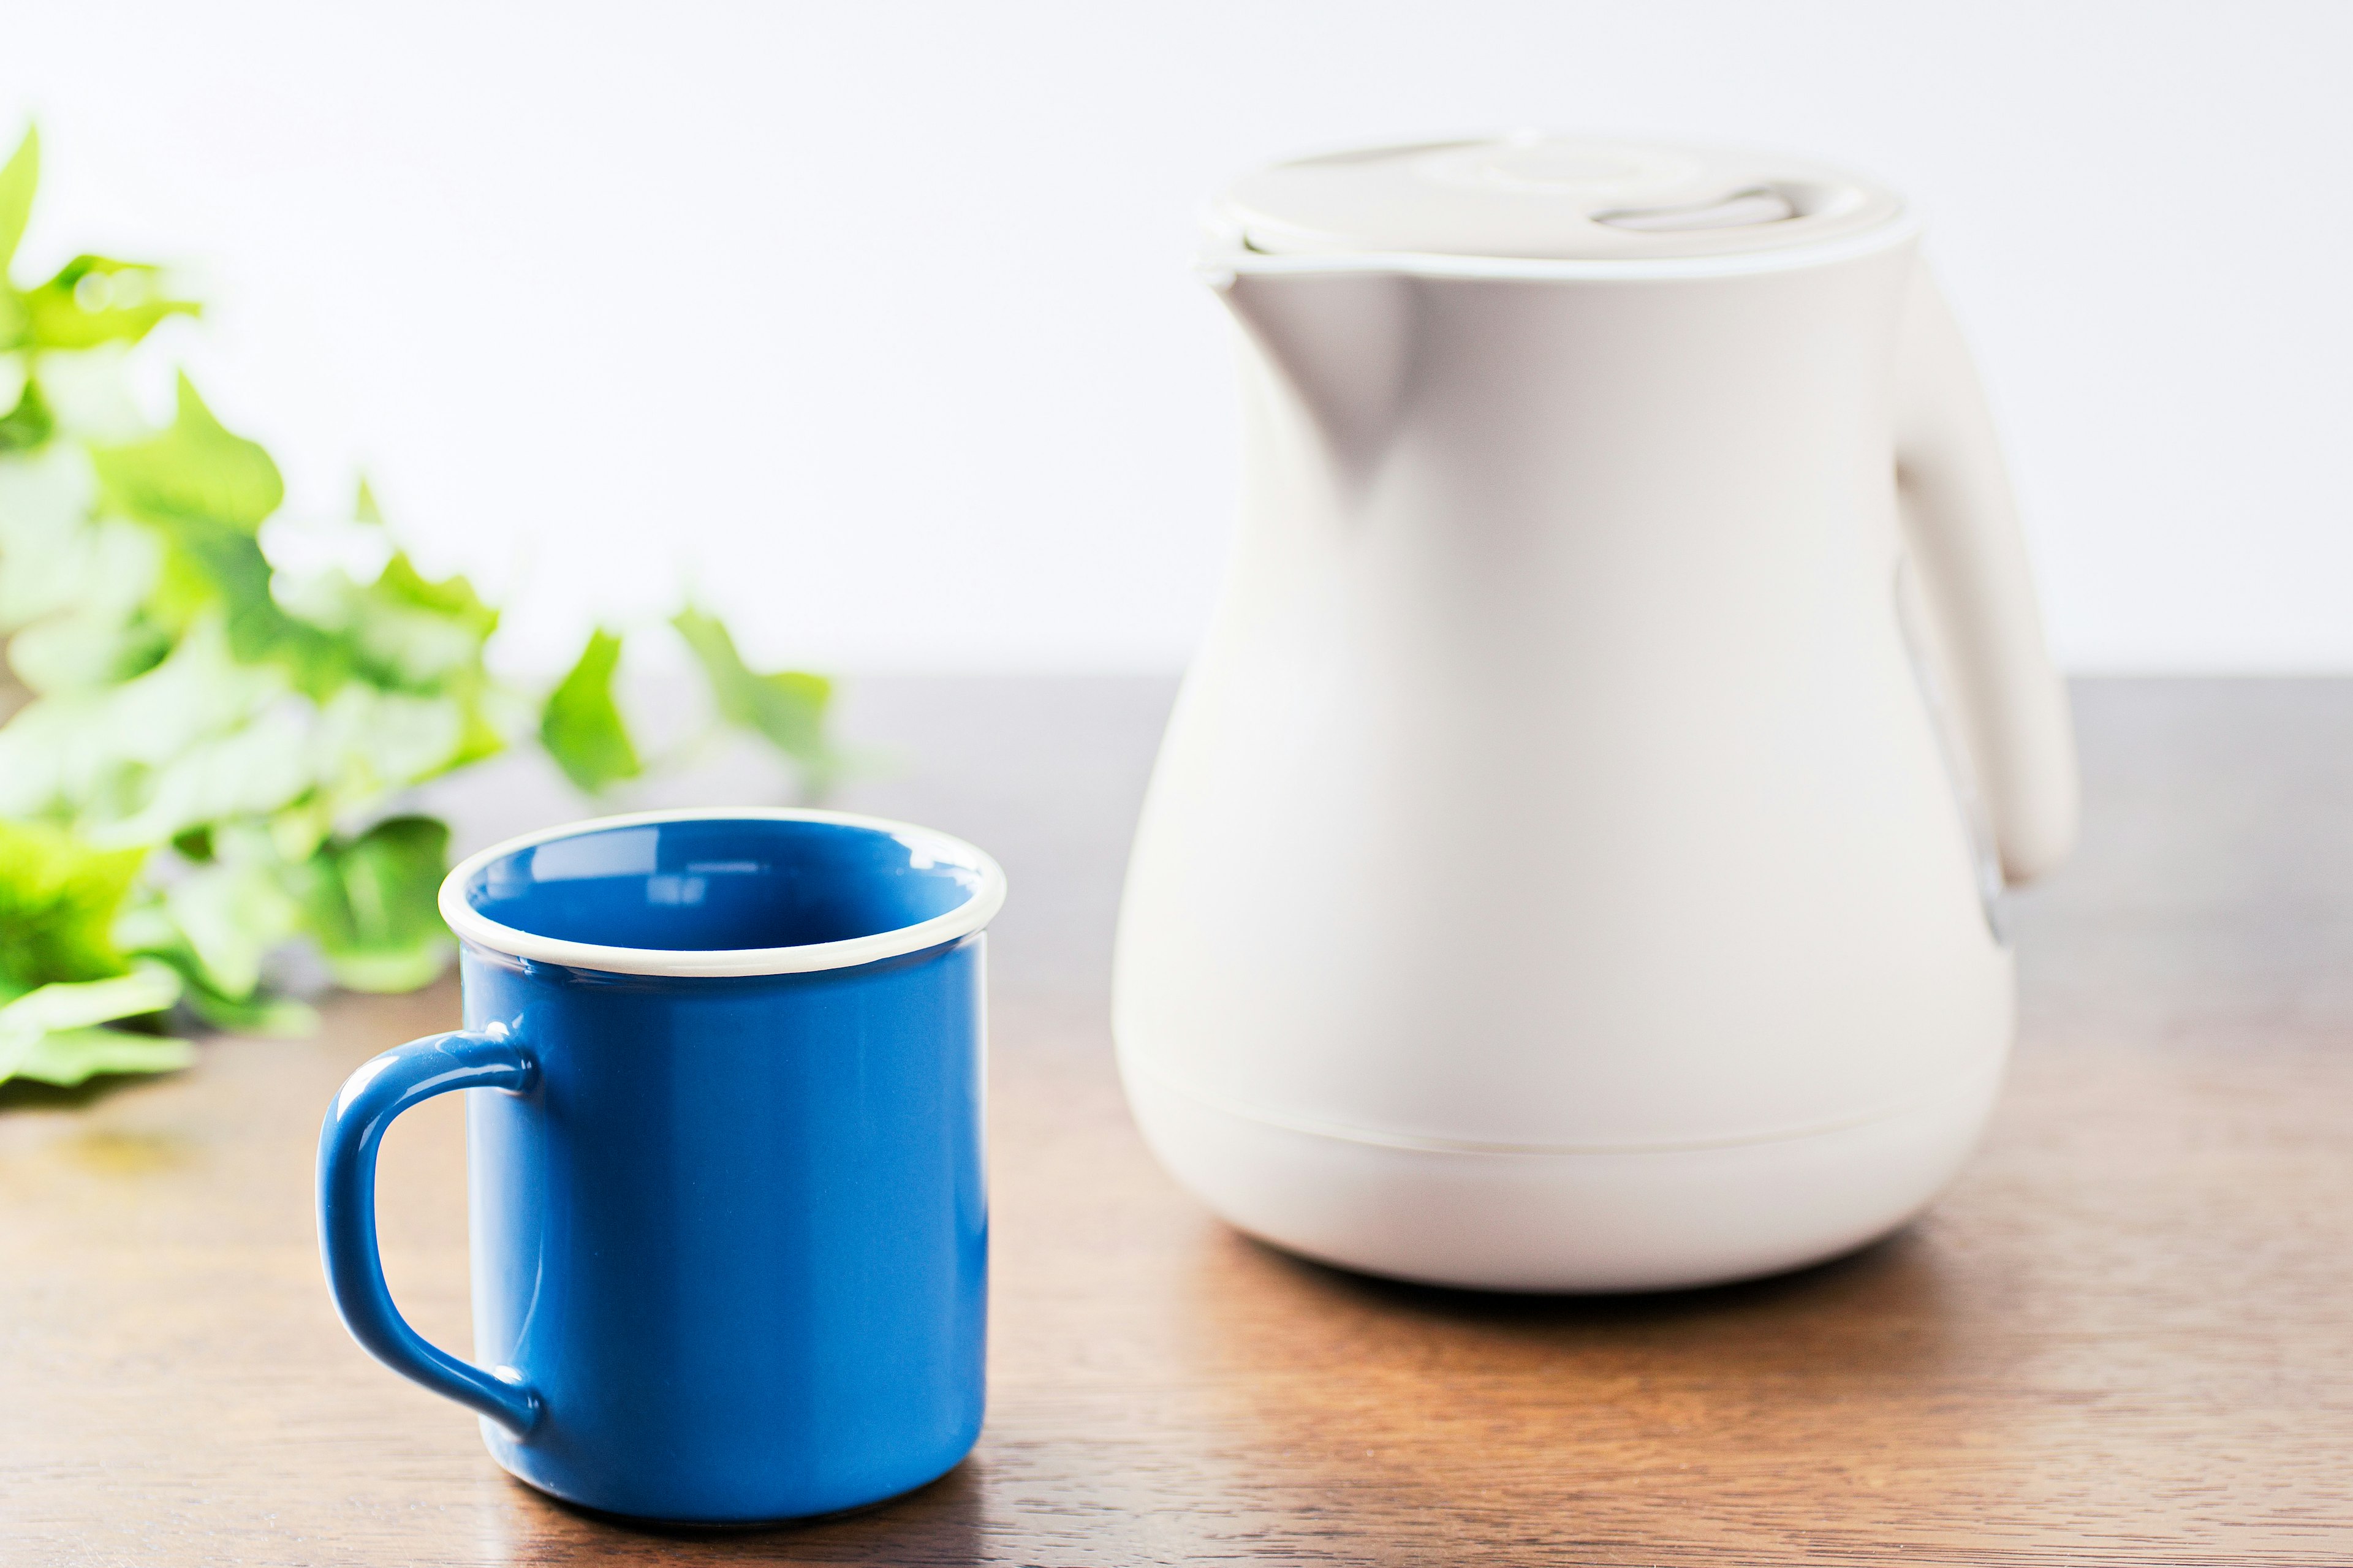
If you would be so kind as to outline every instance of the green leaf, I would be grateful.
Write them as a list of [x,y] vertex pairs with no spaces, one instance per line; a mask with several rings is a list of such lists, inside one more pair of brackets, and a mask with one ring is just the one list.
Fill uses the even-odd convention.
[[[317,1028],[317,1012],[301,1002],[269,994],[254,986],[242,995],[227,995],[217,988],[189,937],[162,898],[153,896],[127,911],[116,929],[117,941],[149,962],[166,965],[183,983],[178,1004],[203,1024],[248,1035],[289,1037],[307,1034]],[[242,848],[252,847],[248,835],[240,833],[230,837],[248,839]]]
[[596,795],[617,782],[640,775],[641,763],[612,693],[612,682],[622,647],[621,638],[600,628],[594,631],[577,662],[548,698],[543,709],[539,732],[543,746],[572,783],[586,794]]
[[829,772],[836,760],[824,731],[824,717],[830,695],[830,682],[819,676],[798,672],[754,673],[744,664],[727,628],[719,619],[690,606],[672,620],[703,670],[719,713],[727,721],[761,734],[780,751],[819,777]]
[[311,861],[311,885],[305,910],[308,927],[338,984],[355,990],[383,993],[412,990],[431,982],[446,966],[455,948],[437,908],[438,889],[447,868],[449,829],[439,820],[414,816],[387,818],[353,841],[329,840]]
[[36,1034],[89,1026],[157,1013],[172,1005],[182,991],[180,978],[163,964],[143,963],[130,973],[105,979],[76,983],[53,983],[38,986],[0,1007],[0,1034]]
[[[17,817],[72,816],[85,824],[84,838],[91,847],[148,847],[231,810],[268,811],[290,799],[315,768],[307,745],[303,704],[287,702],[287,683],[280,671],[237,663],[216,616],[193,625],[163,662],[121,684],[45,696],[21,709],[0,730],[0,813]],[[117,834],[115,828],[132,814],[143,816],[153,837]]]
[[49,280],[19,296],[29,342],[37,348],[79,350],[112,342],[137,342],[161,321],[174,314],[200,315],[199,303],[167,296],[161,268],[86,254],[73,259]]
[[154,847],[196,826],[269,814],[298,799],[309,789],[317,767],[304,715],[297,704],[276,706],[226,731],[204,736],[162,763],[131,770],[114,782],[115,794],[87,802],[83,817],[90,841],[111,847]]
[[30,127],[5,165],[0,168],[0,289],[5,289],[7,270],[25,230],[38,182],[39,163],[39,142],[37,128]]
[[466,720],[461,704],[452,699],[393,692],[358,682],[344,687],[322,710],[314,734],[314,751],[321,754],[317,778],[335,816],[345,816],[367,807],[386,793],[444,773],[465,740]]
[[216,607],[224,611],[229,648],[239,663],[273,665],[285,670],[302,692],[322,700],[359,674],[364,658],[349,639],[288,613],[271,595],[272,571],[251,531],[204,516],[161,516],[152,519],[168,546],[156,609],[181,626],[188,626]]
[[37,382],[27,375],[15,408],[0,419],[0,454],[28,450],[45,445],[54,432],[56,422]]
[[[455,574],[437,582],[425,577],[406,553],[394,549],[371,577],[358,578],[340,565],[305,574],[272,572],[261,550],[216,537],[181,523],[174,530],[183,539],[193,582],[218,585],[244,610],[253,627],[250,657],[286,660],[303,689],[322,700],[340,683],[356,678],[388,689],[453,698],[470,708],[463,760],[477,760],[501,748],[503,741],[478,712],[490,679],[483,663],[484,647],[498,625],[498,611],[485,604],[465,577]],[[363,486],[360,507],[373,511],[373,498]]]
[[507,737],[491,719],[489,699],[496,695],[486,678],[479,687],[460,697],[463,721],[457,749],[443,765],[443,772],[456,771],[502,752],[507,747]]
[[14,993],[51,984],[100,981],[124,973],[127,963],[111,939],[111,929],[145,856],[142,849],[106,851],[91,848],[65,830],[47,824],[0,821],[0,984]]
[[182,992],[179,977],[162,964],[143,963],[128,974],[90,982],[45,984],[0,1007],[0,1081],[17,1075],[64,1085],[78,1083],[98,1071],[145,1071],[186,1065],[185,1042],[174,1042],[179,1051],[142,1051],[133,1043],[140,1037],[95,1027],[101,1024],[157,1013],[171,1005]]
[[240,857],[236,861],[217,860],[180,879],[164,892],[164,908],[195,964],[189,977],[212,994],[237,1002],[253,997],[259,987],[262,963],[271,950],[295,934],[302,909],[279,881],[278,868],[268,858]]
[[437,583],[424,577],[404,552],[395,552],[375,579],[355,595],[347,628],[371,675],[379,683],[433,692],[465,691],[482,679],[482,648],[498,624],[498,612],[483,603],[465,576],[454,574]]
[[[621,639],[599,629],[563,683],[540,704],[491,676],[483,656],[500,616],[463,575],[432,581],[399,549],[370,486],[360,482],[336,552],[281,513],[285,484],[266,450],[222,426],[184,375],[169,427],[148,432],[130,387],[137,343],[170,315],[196,312],[156,267],[84,254],[33,289],[7,286],[37,183],[39,143],[30,132],[0,172],[0,619],[9,669],[34,695],[0,723],[0,1010],[37,996],[0,1035],[0,1079],[20,1070],[66,1083],[95,1072],[177,1065],[187,1047],[90,1011],[142,1001],[115,984],[137,961],[168,966],[183,1016],[244,1031],[301,1031],[316,1014],[267,988],[268,955],[288,938],[313,938],[337,981],[368,990],[406,989],[433,978],[455,949],[434,904],[449,845],[447,826],[424,817],[394,817],[353,837],[333,825],[371,819],[398,790],[492,754],[535,722],[549,754],[583,788],[605,789],[645,767],[612,693]],[[830,688],[818,676],[747,668],[724,625],[692,607],[678,618],[727,722],[757,732],[815,777],[831,763],[824,726]]]
[[146,522],[168,524],[189,519],[204,519],[249,534],[283,502],[283,484],[277,467],[261,446],[228,432],[211,414],[185,373],[179,378],[176,413],[173,426],[147,440],[92,450],[91,456],[107,498],[127,514]]
[[437,583],[423,577],[405,553],[395,552],[374,584],[377,591],[392,602],[422,610],[448,620],[467,629],[477,642],[487,639],[497,627],[499,613],[484,604],[465,576],[454,574]]
[[262,994],[238,999],[222,997],[198,985],[192,985],[182,999],[188,1011],[207,1026],[243,1036],[276,1038],[297,1038],[315,1033],[321,1023],[317,1009],[297,999]]
[[63,1088],[75,1087],[100,1074],[153,1073],[177,1070],[194,1064],[196,1051],[189,1041],[174,1037],[138,1034],[101,1026],[49,1033],[37,1038],[17,1058],[14,1076]]
[[751,695],[756,679],[743,661],[729,631],[720,620],[690,605],[674,617],[671,624],[684,639],[702,668],[721,716],[730,722],[746,726],[753,722],[756,706]]
[[32,691],[44,696],[118,685],[153,668],[168,654],[172,640],[159,626],[123,619],[115,606],[93,602],[78,610],[52,617],[18,633],[8,646],[8,662],[20,681]]

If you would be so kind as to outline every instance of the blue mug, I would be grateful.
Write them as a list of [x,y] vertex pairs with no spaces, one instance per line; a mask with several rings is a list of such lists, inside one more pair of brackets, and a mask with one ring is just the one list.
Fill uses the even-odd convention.
[[[522,1481],[585,1508],[667,1522],[746,1523],[823,1514],[879,1501],[935,1479],[968,1453],[983,1423],[987,1226],[983,1162],[984,935],[1006,891],[999,868],[970,845],[919,827],[839,814],[785,810],[657,813],[595,821],[512,840],[467,859],[444,882],[439,907],[460,941],[465,1027],[384,1052],[354,1071],[327,1112],[319,1147],[319,1212],[326,1278],[343,1321],[361,1345],[393,1369],[479,1413],[492,1457]],[[384,1282],[375,1228],[375,1153],[389,1121],[422,1099],[468,1092],[475,1365],[426,1342],[399,1316]]]

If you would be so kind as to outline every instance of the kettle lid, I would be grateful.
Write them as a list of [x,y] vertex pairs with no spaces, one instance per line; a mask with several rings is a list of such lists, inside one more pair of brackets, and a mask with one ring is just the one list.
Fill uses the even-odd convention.
[[1877,228],[1910,226],[1905,201],[1885,188],[1834,168],[1774,154],[1522,132],[1499,137],[1362,148],[1279,163],[1240,179],[1213,205],[1211,218],[1253,252],[1303,256],[1362,253],[1601,261],[1722,257],[1858,238]]

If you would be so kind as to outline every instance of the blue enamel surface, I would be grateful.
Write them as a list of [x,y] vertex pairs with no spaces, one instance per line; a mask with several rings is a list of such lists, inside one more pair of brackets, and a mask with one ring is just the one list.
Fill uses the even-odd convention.
[[502,1377],[460,1361],[418,1337],[394,1307],[381,1270],[375,1226],[374,1181],[381,1138],[396,1116],[426,1099],[474,1087],[526,1089],[535,1079],[535,1064],[505,1037],[455,1032],[429,1037],[371,1059],[346,1080],[322,1127],[318,1168],[319,1212],[323,1259],[330,1287],[348,1330],[376,1358],[512,1431],[526,1432],[537,1423],[541,1403],[511,1370]]
[[[588,1507],[652,1519],[719,1522],[790,1518],[860,1506],[921,1485],[954,1467],[976,1439],[983,1415],[987,1229],[982,1142],[983,937],[854,967],[766,976],[676,978],[574,970],[467,947],[462,957],[466,1032],[403,1047],[354,1074],[406,1089],[345,1090],[322,1135],[322,1220],[338,1304],[364,1344],[396,1368],[484,1412],[483,1433],[499,1462],[535,1486]],[[540,934],[617,945],[746,947],[869,933],[931,917],[969,896],[954,877],[909,874],[905,848],[844,845],[837,836],[871,830],[746,820],[664,825],[651,865],[587,876],[511,876],[491,918]],[[381,1124],[423,1094],[455,1087],[469,1091],[476,1366],[454,1362],[398,1326],[360,1219]],[[662,903],[649,889],[663,876],[706,878],[703,903]],[[482,1089],[427,1058],[455,1049],[494,1084]],[[691,869],[729,864],[770,866],[766,871]]]

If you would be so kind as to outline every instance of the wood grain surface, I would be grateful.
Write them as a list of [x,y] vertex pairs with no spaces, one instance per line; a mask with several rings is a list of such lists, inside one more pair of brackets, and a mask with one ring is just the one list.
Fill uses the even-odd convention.
[[[2353,683],[2127,682],[2081,692],[2092,827],[2077,867],[2017,911],[2027,1000],[2015,1073],[1989,1141],[1952,1193],[1909,1231],[1849,1259],[1778,1281],[1708,1291],[1601,1300],[1500,1298],[1384,1284],[1300,1263],[1233,1235],[1170,1184],[1142,1149],[1117,1096],[1093,952],[1164,689],[1032,686],[900,699],[911,749],[939,736],[933,771],[861,799],[1008,845],[1016,893],[1062,908],[1014,929],[997,1005],[992,1116],[996,1264],[989,1425],[974,1457],[929,1489],[853,1517],[744,1534],[649,1533],[566,1510],[506,1478],[483,1454],[470,1417],[376,1367],[344,1337],[326,1301],[314,1247],[310,1177],[319,1116],[336,1084],[364,1056],[454,1020],[455,993],[338,1001],[315,1041],[215,1041],[186,1074],[77,1094],[0,1091],[0,1564],[723,1562],[1073,1564],[1238,1561],[1365,1563],[2348,1564],[2353,1553]],[[404,1118],[385,1142],[381,1211],[395,1296],[428,1336],[468,1342],[461,1113],[446,1100]],[[1116,745],[1121,756],[1056,769],[1051,750]],[[988,795],[988,769],[1037,773],[1036,789]],[[991,735],[1060,736],[993,763]],[[1092,704],[1117,721],[1056,723]]]

